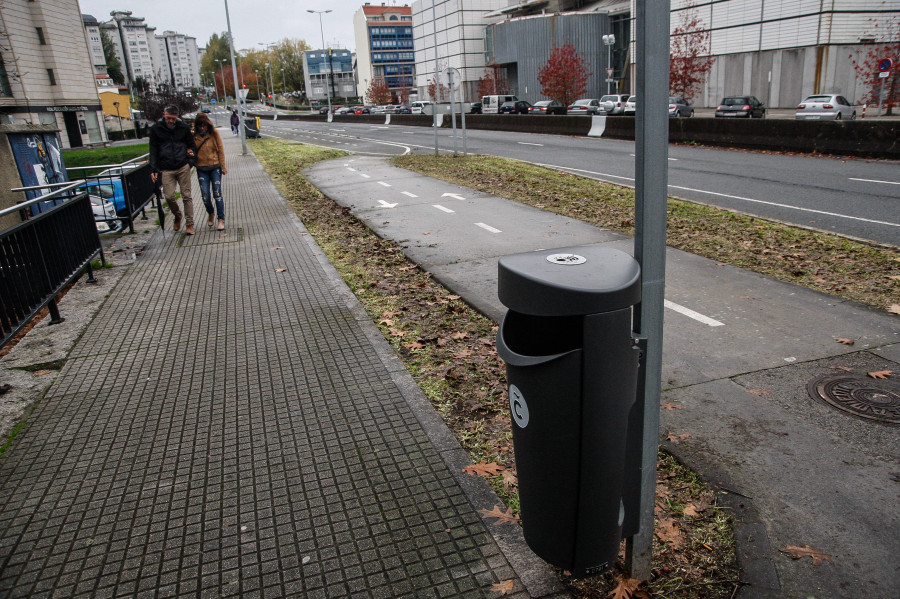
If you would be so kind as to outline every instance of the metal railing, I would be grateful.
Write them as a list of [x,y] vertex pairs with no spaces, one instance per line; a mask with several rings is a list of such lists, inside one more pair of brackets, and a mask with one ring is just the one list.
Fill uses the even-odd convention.
[[[157,187],[150,178],[150,167],[147,161],[149,154],[145,154],[136,158],[119,164],[72,167],[65,169],[70,173],[77,173],[84,182],[84,187],[90,195],[111,201],[113,205],[112,210],[104,202],[99,211],[103,214],[96,214],[97,221],[109,223],[110,232],[116,232],[127,226],[130,233],[134,233],[134,220],[139,213],[146,220],[145,208],[155,196]],[[87,175],[87,171],[96,171],[100,173]]]
[[[47,305],[53,325],[62,321],[56,302],[56,295],[86,269],[89,276],[88,282],[94,282],[91,261],[98,254],[102,257],[101,244],[89,197],[86,191],[76,191],[84,180],[64,183],[21,188],[12,191],[33,191],[57,188],[52,192],[0,211],[0,217],[18,213],[23,222],[0,232],[0,348],[6,344]],[[35,215],[32,208],[35,204],[44,209]]]

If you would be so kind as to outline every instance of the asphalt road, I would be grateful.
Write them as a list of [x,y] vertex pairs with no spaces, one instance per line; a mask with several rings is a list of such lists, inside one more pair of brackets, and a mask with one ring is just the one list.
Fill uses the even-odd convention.
[[[883,244],[900,245],[900,170],[896,161],[794,155],[669,145],[669,194],[673,196],[802,226],[810,227]],[[586,176],[630,186],[634,185],[635,147],[633,142],[595,138],[474,130],[466,132],[465,147],[468,153],[496,155],[550,166]],[[434,151],[434,133],[432,128],[354,123],[350,116],[331,123],[278,120],[264,122],[263,134],[362,154],[397,155],[408,153],[430,153]],[[441,129],[438,133],[438,146],[443,153],[454,152],[453,130]],[[458,152],[464,151],[462,135],[459,129],[455,147]]]

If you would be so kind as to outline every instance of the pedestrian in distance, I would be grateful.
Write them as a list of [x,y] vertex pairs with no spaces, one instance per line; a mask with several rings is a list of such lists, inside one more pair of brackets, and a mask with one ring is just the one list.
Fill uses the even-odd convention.
[[[186,225],[185,235],[194,235],[194,217],[192,197],[191,168],[196,158],[196,148],[193,135],[189,126],[179,118],[179,111],[176,106],[170,105],[165,107],[163,117],[152,126],[149,133],[149,162],[151,170],[151,180],[155,183],[160,178],[162,182],[163,194],[170,209],[174,216],[173,231],[179,231],[184,220]],[[180,190],[184,209],[183,213],[175,199],[176,187]]]
[[199,183],[201,196],[208,214],[207,226],[213,228],[216,215],[218,219],[216,227],[220,231],[225,229],[225,209],[223,197],[221,192],[222,184],[222,175],[227,174],[223,144],[220,136],[205,113],[199,113],[194,121],[194,140],[197,150],[196,170]]
[[233,110],[230,119],[231,127],[234,134],[239,134],[240,118],[235,110]]

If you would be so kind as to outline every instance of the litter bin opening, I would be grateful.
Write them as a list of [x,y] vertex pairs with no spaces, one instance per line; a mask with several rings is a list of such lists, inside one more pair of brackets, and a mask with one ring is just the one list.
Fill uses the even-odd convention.
[[533,316],[509,310],[504,319],[502,327],[503,340],[510,351],[523,356],[545,356],[559,354],[579,349],[583,346],[583,328],[584,318],[580,316]]

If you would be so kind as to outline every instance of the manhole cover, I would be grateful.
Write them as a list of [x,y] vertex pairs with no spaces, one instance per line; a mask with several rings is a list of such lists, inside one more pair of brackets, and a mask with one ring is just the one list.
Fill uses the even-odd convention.
[[847,375],[827,375],[808,382],[807,389],[811,397],[830,406],[865,420],[895,425],[900,424],[900,384],[894,381]]

